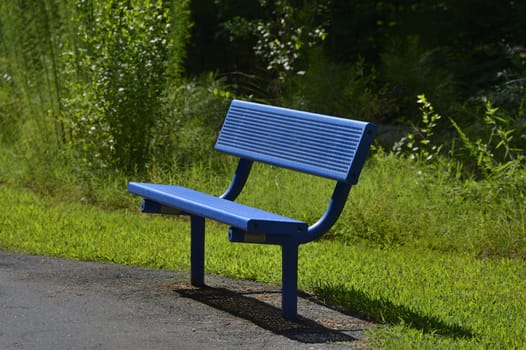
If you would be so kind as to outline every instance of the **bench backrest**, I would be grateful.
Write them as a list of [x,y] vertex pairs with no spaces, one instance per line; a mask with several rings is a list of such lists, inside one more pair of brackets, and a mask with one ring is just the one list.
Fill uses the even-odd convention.
[[376,130],[376,125],[370,123],[283,108],[238,100],[234,100],[230,107],[215,146],[217,150],[243,158],[275,165],[316,175],[352,184],[357,182]]

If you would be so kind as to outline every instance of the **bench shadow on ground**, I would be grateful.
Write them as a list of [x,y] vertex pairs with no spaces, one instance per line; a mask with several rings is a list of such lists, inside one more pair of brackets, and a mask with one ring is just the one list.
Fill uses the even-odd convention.
[[[316,320],[307,318],[301,315],[294,321],[284,319],[281,313],[281,308],[271,305],[281,300],[281,291],[269,289],[265,290],[255,290],[235,291],[223,288],[206,286],[197,288],[186,285],[174,286],[173,291],[182,297],[192,299],[235,316],[249,321],[264,329],[296,341],[310,344],[336,342],[354,342],[360,339],[355,335],[363,331],[363,324],[359,322],[352,326],[336,322],[334,327],[328,327],[323,320]],[[322,308],[319,304],[311,303],[310,308]],[[300,312],[305,311],[300,308]]]
[[[279,289],[260,288],[244,290],[237,288],[229,289],[206,286],[198,288],[187,285],[177,285],[173,290],[182,297],[192,299],[240,318],[245,319],[267,330],[300,342],[309,343],[351,342],[360,340],[363,329],[374,327],[372,322],[376,321],[385,324],[403,324],[428,334],[438,335],[451,338],[473,338],[477,336],[472,330],[459,325],[446,323],[435,317],[420,314],[402,305],[396,305],[387,300],[372,300],[362,292],[357,290],[346,290],[346,298],[353,301],[350,310],[341,311],[327,307],[313,300],[309,295],[300,293],[299,304],[299,315],[297,321],[290,321],[283,318],[279,304],[281,300],[281,293]],[[328,290],[318,290],[315,294],[325,295],[332,293]]]
[[343,292],[345,300],[353,301],[348,306],[347,312],[357,317],[367,319],[375,322],[394,325],[403,324],[408,327],[418,330],[425,334],[430,334],[437,335],[454,339],[470,339],[478,336],[472,329],[453,323],[448,323],[435,316],[425,315],[416,311],[405,305],[394,304],[393,302],[385,298],[373,299],[362,291],[354,289],[350,289],[343,285],[337,285],[331,287],[325,286],[315,290],[316,295],[324,296],[329,300],[335,295],[341,295]]

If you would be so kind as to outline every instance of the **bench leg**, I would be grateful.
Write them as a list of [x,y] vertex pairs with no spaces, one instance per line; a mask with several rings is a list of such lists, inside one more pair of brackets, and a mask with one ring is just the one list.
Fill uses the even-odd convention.
[[293,320],[297,318],[297,287],[298,253],[298,246],[296,243],[282,244],[282,309],[283,315],[286,319]]
[[204,286],[204,260],[205,238],[205,219],[202,217],[192,215],[191,218],[191,284],[195,286]]

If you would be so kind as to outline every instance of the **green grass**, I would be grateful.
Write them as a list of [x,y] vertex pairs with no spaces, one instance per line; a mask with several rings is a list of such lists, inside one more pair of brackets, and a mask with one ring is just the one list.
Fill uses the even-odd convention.
[[[515,191],[504,191],[494,187],[487,181],[459,180],[446,171],[430,171],[422,166],[390,155],[377,154],[368,161],[357,186],[352,188],[346,207],[338,221],[327,237],[343,243],[365,245],[373,247],[403,247],[473,255],[482,258],[501,257],[516,258],[526,260],[526,197]],[[238,199],[242,202],[312,223],[320,217],[326,209],[334,184],[330,181],[266,166],[256,166],[245,191]],[[209,185],[208,191],[221,192],[205,178],[200,181]]]
[[[317,242],[300,247],[300,288],[315,292],[320,299],[343,308],[356,315],[386,324],[370,334],[370,345],[374,348],[427,348],[436,349],[521,348],[526,342],[526,264],[518,259],[479,259],[472,254],[434,250],[424,247],[385,246],[380,247],[369,244],[353,244],[336,239]],[[77,203],[65,203],[24,190],[0,184],[0,195],[5,203],[0,215],[0,249],[5,249],[77,259],[104,261],[169,269],[187,270],[189,265],[189,224],[185,218],[140,215],[137,210],[124,209],[111,211]],[[280,279],[280,250],[276,247],[228,243],[225,226],[208,224],[206,264],[207,273],[278,283]]]
[[[526,201],[522,192],[509,191],[488,181],[460,180],[451,169],[429,168],[380,153],[368,160],[358,185],[353,188],[345,210],[336,225],[323,239],[300,248],[299,288],[313,292],[321,300],[358,316],[378,322],[380,326],[369,334],[370,348],[403,349],[474,349],[487,348],[520,349],[526,344]],[[126,193],[127,178],[119,174],[93,175],[54,162],[52,157],[41,164],[25,160],[12,148],[0,153],[0,194],[4,204],[0,216],[0,249],[86,260],[92,260],[179,270],[189,270],[189,223],[187,218],[139,214],[139,199]],[[239,201],[313,223],[323,213],[331,194],[332,182],[270,167],[256,165]],[[225,226],[208,222],[206,242],[206,273],[276,283],[280,283],[280,247],[228,243]],[[226,187],[236,163],[214,159],[177,171],[150,169],[148,177],[132,179],[185,185],[213,194],[220,194]]]

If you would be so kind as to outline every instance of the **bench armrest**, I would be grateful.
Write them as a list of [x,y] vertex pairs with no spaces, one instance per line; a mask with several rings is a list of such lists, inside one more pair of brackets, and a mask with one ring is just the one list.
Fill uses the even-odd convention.
[[328,231],[335,223],[338,219],[345,206],[348,195],[352,186],[350,183],[338,182],[335,187],[329,204],[326,211],[320,219],[309,227],[307,233],[298,237],[298,243],[301,244],[310,242],[320,237]]
[[236,199],[241,192],[247,180],[250,173],[253,162],[252,160],[241,158],[236,169],[235,173],[229,186],[225,192],[220,196],[220,198],[232,201]]

